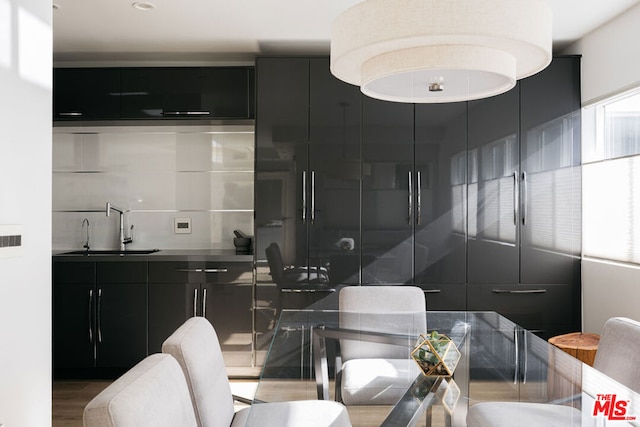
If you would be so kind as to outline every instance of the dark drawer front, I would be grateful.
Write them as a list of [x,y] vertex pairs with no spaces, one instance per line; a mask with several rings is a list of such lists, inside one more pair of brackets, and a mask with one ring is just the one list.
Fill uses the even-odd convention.
[[572,327],[574,310],[572,292],[570,285],[562,284],[558,285],[468,285],[467,301],[468,311],[495,311],[503,315],[519,325],[545,338],[569,331]]
[[95,283],[96,277],[96,264],[92,262],[53,262],[53,279],[54,283]]
[[426,304],[427,310],[432,311],[462,311],[466,310],[466,286],[461,284],[443,284],[441,285],[423,285],[421,286],[425,294]]
[[150,283],[252,283],[252,267],[250,262],[185,262],[149,262],[149,279]]
[[97,278],[98,284],[105,283],[147,283],[147,262],[99,262],[97,265]]

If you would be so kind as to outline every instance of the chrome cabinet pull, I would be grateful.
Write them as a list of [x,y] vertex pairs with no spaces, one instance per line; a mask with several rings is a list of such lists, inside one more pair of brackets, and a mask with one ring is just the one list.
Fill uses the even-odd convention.
[[412,216],[413,212],[413,192],[412,175],[412,171],[408,172],[408,224],[411,225],[413,220]]
[[93,294],[93,290],[89,290],[89,300],[88,298],[89,304],[88,302],[89,308],[88,312],[89,322],[89,329],[88,333],[89,341],[93,343],[93,335],[92,308]]
[[210,111],[163,111],[162,114],[164,116],[197,116],[210,115]]
[[193,309],[193,316],[194,318],[197,314],[197,307],[198,293],[198,289],[194,289]]
[[536,294],[545,293],[548,291],[545,289],[532,289],[516,290],[498,289],[494,289],[493,288],[492,293],[499,294]]
[[528,212],[528,204],[527,200],[528,192],[527,175],[526,172],[522,172],[522,179],[523,185],[522,194],[523,206],[522,225],[526,225],[527,218]]
[[78,117],[83,116],[83,113],[81,112],[62,112],[58,113],[59,116],[70,117]]
[[513,172],[514,194],[513,198],[514,198],[513,202],[514,206],[513,213],[514,211],[514,225],[516,225],[517,227],[518,221],[518,215],[519,195],[518,176],[518,172]]
[[306,223],[307,215],[307,175],[306,171],[303,171],[302,174],[302,223],[304,224]]
[[225,268],[210,268],[206,269],[200,268],[196,268],[194,269],[176,269],[173,271],[178,272],[203,273],[201,272],[208,273],[227,273],[229,269]]
[[311,171],[311,220],[311,224],[315,224],[315,170]]
[[429,294],[434,294],[441,293],[441,289],[427,289],[422,291],[424,292],[422,293]]
[[517,384],[519,375],[519,346],[519,332],[517,327],[515,328],[514,329],[514,337],[515,357],[514,378],[514,384]]
[[99,343],[103,342],[102,341],[101,324],[101,315],[102,289],[100,288],[98,289],[97,306],[97,338]]
[[206,317],[206,312],[207,294],[207,290],[205,287],[203,290],[202,309],[202,317]]
[[419,226],[421,222],[421,172],[417,170],[417,180],[416,184],[417,192],[417,211],[416,216],[417,214],[416,222]]

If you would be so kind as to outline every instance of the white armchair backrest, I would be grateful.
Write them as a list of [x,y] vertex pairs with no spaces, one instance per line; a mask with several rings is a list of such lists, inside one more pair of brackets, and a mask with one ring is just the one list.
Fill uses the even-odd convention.
[[174,358],[165,354],[154,354],[147,357],[116,380],[89,402],[83,412],[83,422],[85,427],[196,427],[196,421],[186,381],[181,368]]
[[[423,290],[419,287],[399,285],[385,285],[383,286],[351,286],[342,288],[339,295],[340,327],[350,329],[360,329],[378,332],[385,332],[397,334],[408,334],[412,336],[407,342],[408,346],[414,345],[420,333],[426,333],[426,302]],[[408,357],[408,348],[400,346],[344,340],[340,342],[343,361],[365,358],[404,359]]]
[[191,396],[199,427],[226,427],[230,426],[234,416],[233,398],[226,371],[222,353],[216,333],[210,322],[205,317],[192,317],[177,329],[162,345],[162,351],[171,355],[177,359],[184,372]]

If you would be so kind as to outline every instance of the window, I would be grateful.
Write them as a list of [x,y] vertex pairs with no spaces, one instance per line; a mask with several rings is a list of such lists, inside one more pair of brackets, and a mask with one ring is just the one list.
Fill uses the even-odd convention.
[[640,264],[640,88],[619,96],[604,101],[583,110],[583,121],[584,127],[583,146],[583,256]]

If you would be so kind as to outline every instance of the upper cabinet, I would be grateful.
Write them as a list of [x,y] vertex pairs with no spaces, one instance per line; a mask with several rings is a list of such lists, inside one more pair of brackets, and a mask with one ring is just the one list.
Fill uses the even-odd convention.
[[254,117],[254,67],[174,67],[170,68],[66,68],[54,69],[54,120],[111,120],[118,119],[156,120],[169,119],[176,120],[191,119],[250,119]]
[[59,68],[53,70],[53,107],[54,115],[53,120],[107,120],[120,118],[121,113],[120,98],[120,73],[119,69],[107,68],[96,69],[90,68]]
[[214,118],[218,119],[235,118],[250,118],[250,93],[253,79],[247,67],[239,67],[197,68],[130,68],[122,69],[122,113],[124,118],[139,119],[159,119],[166,118],[175,119]]

